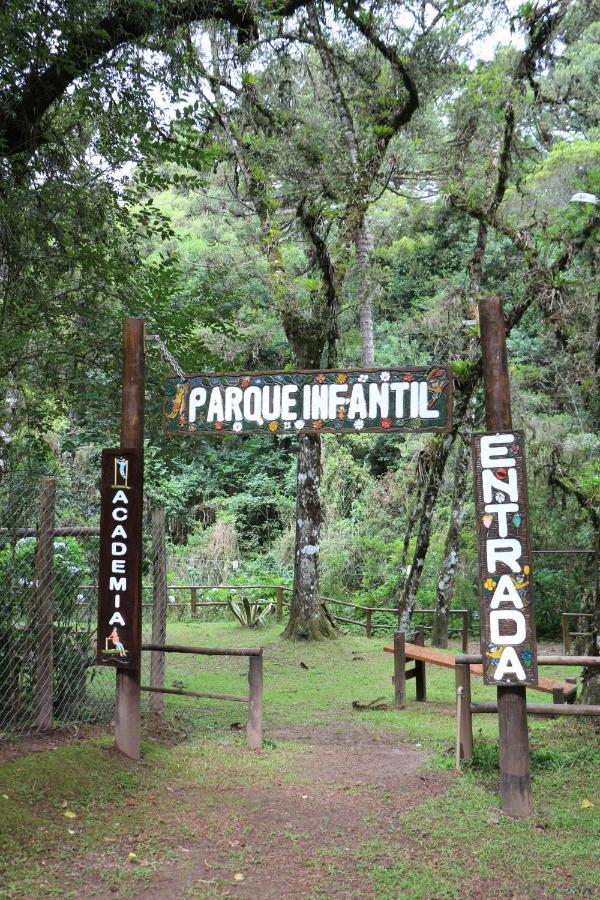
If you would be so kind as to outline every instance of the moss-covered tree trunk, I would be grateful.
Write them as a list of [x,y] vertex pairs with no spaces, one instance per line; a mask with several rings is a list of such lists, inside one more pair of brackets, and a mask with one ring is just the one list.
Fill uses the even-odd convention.
[[294,582],[289,621],[283,634],[288,638],[315,640],[334,636],[335,631],[324,613],[320,599],[319,566],[321,511],[320,482],[321,476],[321,440],[319,435],[308,434],[299,436],[298,471],[294,572]]

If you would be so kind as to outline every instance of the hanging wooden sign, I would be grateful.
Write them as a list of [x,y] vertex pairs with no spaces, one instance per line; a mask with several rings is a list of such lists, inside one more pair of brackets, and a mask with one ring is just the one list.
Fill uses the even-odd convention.
[[211,434],[357,432],[404,432],[408,431],[447,432],[452,426],[452,374],[449,368],[440,367],[402,368],[249,373],[216,375],[202,374],[168,378],[165,388],[164,427],[167,434]]
[[99,576],[98,586],[99,602],[97,641],[97,664],[134,670],[140,667],[141,630],[141,582],[142,482],[140,452],[135,450],[105,449],[102,453]]
[[481,646],[485,683],[497,685],[537,684],[537,663],[528,518],[527,489],[525,459],[525,436],[521,431],[508,433],[474,434],[472,447],[473,452],[475,504],[477,526],[481,611]]

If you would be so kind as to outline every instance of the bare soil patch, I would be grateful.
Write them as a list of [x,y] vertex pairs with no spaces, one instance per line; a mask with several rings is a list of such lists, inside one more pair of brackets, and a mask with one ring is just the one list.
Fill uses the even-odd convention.
[[[420,803],[445,791],[453,778],[452,773],[434,773],[425,769],[426,755],[410,745],[399,744],[392,735],[374,735],[359,727],[352,730],[333,728],[299,728],[275,734],[276,742],[292,741],[303,746],[293,771],[283,771],[267,785],[233,784],[227,777],[218,788],[199,785],[165,793],[160,799],[160,820],[150,816],[149,826],[136,837],[141,846],[162,843],[162,861],[141,885],[127,879],[127,896],[150,898],[193,897],[299,898],[314,897],[374,897],[360,859],[356,859],[353,852],[364,843],[381,836],[388,843],[405,841],[398,828],[401,816]],[[99,888],[101,872],[122,864],[132,841],[126,846],[110,846],[100,860],[97,856],[81,862],[77,874],[87,871],[85,895],[97,897],[114,897],[114,889]]]

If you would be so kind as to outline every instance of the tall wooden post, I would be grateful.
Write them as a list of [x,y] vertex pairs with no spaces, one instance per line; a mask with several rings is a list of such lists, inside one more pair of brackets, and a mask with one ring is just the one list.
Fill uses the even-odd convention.
[[[163,509],[153,509],[152,515],[153,576],[152,644],[164,645],[166,641],[167,611],[167,575],[165,533],[165,513]],[[151,651],[150,686],[157,688],[164,688],[165,664],[165,652]],[[164,695],[160,693],[151,693],[149,701],[150,713],[160,716],[164,713]]]
[[394,706],[397,708],[404,708],[405,703],[406,677],[405,673],[406,667],[405,638],[405,632],[394,631],[394,674],[393,678],[394,688]]
[[34,566],[35,594],[37,601],[36,680],[36,728],[41,731],[51,731],[53,716],[53,635],[54,601],[53,566],[56,482],[56,478],[44,478],[41,483],[39,528],[38,526]]
[[253,655],[249,657],[249,665],[248,678],[249,686],[248,707],[247,742],[250,750],[263,750],[263,657],[261,648],[260,655]]
[[[502,810],[508,815],[517,817],[530,816],[533,810],[532,803],[526,700],[526,688],[519,685],[497,687]],[[504,316],[502,302],[499,297],[487,297],[479,305],[486,421],[488,431],[511,431],[512,421]]]
[[[144,426],[144,388],[145,384],[144,347],[144,324],[142,319],[128,319],[124,321],[123,336],[123,371],[121,429],[121,448],[126,449],[137,449],[143,454]],[[140,668],[129,671],[118,669],[116,673],[116,693],[115,738],[116,748],[128,757],[138,760],[141,755],[140,676]],[[141,629],[141,613],[137,619]],[[141,546],[141,531],[139,537]]]

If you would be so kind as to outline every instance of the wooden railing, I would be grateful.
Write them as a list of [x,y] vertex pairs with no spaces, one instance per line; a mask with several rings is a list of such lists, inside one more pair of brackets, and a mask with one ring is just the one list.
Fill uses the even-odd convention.
[[[170,603],[168,608],[178,608],[185,607],[189,604],[192,617],[197,615],[198,610],[205,608],[229,607],[228,601],[203,601],[198,599],[198,593],[214,590],[225,590],[237,592],[262,590],[275,593],[276,611],[277,622],[283,619],[283,608],[285,601],[285,594],[292,594],[292,587],[269,584],[244,584],[194,585],[183,585],[168,585],[168,591],[189,591],[189,602]],[[350,618],[331,612],[331,617],[337,622],[365,628],[367,638],[372,638],[374,630],[389,630],[396,627],[396,621],[388,623],[378,623],[373,621],[373,613],[383,613],[397,616],[398,608],[367,606],[322,595],[320,599],[323,606],[332,605],[359,610],[365,619]],[[461,618],[461,625],[455,628],[450,628],[448,632],[460,635],[463,653],[468,651],[468,645],[470,621],[470,612],[465,609],[450,610],[450,618]],[[430,609],[415,609],[414,615],[434,616],[435,610]],[[432,626],[423,625],[423,631],[431,631]]]
[[139,690],[161,695],[163,694],[248,703],[247,739],[248,747],[253,750],[262,750],[263,746],[263,648],[235,648],[231,649],[194,647],[182,645],[169,645],[150,643],[143,643],[141,649],[159,657],[166,653],[174,653],[215,656],[249,657],[248,679],[249,691],[247,696],[241,696],[217,693],[191,691],[178,688],[168,688],[164,686],[164,666],[152,668],[158,675],[150,686],[142,685]]
[[565,654],[569,654],[571,646],[571,637],[590,637],[593,632],[569,631],[569,620],[573,618],[588,618],[593,620],[595,614],[591,613],[571,612],[562,613],[563,650]]

